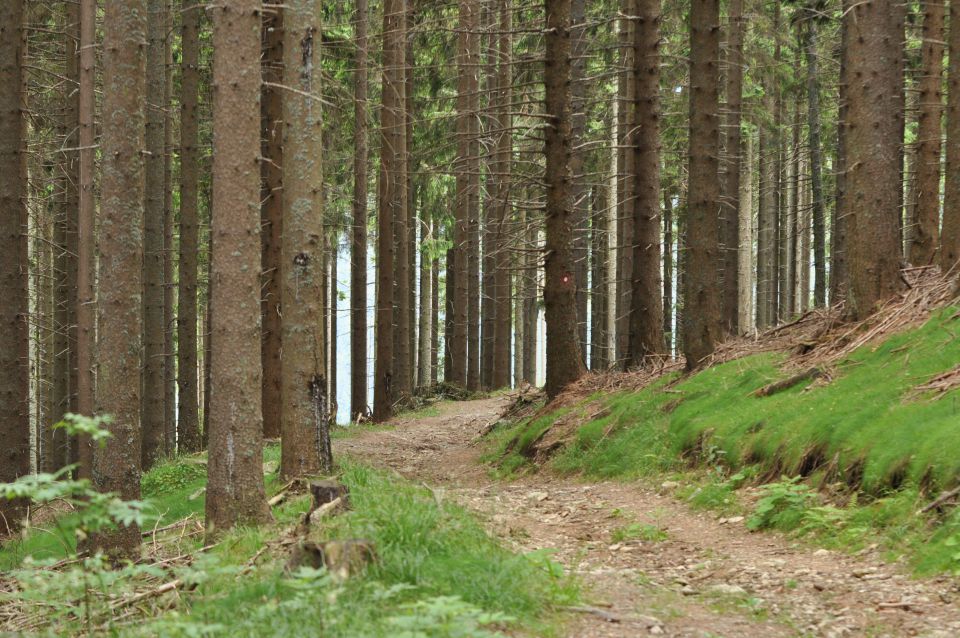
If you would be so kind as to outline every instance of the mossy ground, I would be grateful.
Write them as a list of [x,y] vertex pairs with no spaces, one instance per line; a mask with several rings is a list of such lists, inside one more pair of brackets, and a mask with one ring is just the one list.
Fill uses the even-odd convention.
[[[799,476],[817,487],[832,486],[847,506],[842,514],[822,510],[778,526],[796,530],[819,514],[823,524],[853,529],[847,539],[866,536],[868,530],[885,530],[891,546],[916,545],[911,552],[922,572],[960,568],[960,556],[953,546],[960,542],[960,516],[950,513],[941,521],[914,516],[924,499],[960,482],[960,390],[937,397],[916,396],[913,389],[960,362],[960,322],[956,308],[944,308],[922,326],[862,347],[832,369],[830,382],[805,381],[768,397],[756,397],[754,391],[790,375],[782,369],[788,355],[766,352],[715,366],[688,377],[666,376],[640,390],[585,398],[580,405],[516,424],[493,434],[495,451],[488,456],[502,473],[514,473],[529,465],[529,449],[546,430],[569,410],[583,410],[600,402],[606,406],[599,417],[581,424],[565,447],[549,461],[551,468],[562,473],[581,473],[589,477],[627,479],[699,469],[702,484],[689,495],[693,503],[732,509],[736,489],[742,485],[777,481],[780,476]],[[820,505],[812,500],[806,504],[811,511]]]
[[[37,529],[20,542],[6,545],[0,556],[4,571],[14,571],[21,583],[29,582],[50,610],[49,632],[60,636],[84,632],[88,619],[79,611],[83,588],[93,587],[96,597],[117,596],[177,577],[189,584],[146,617],[133,622],[113,621],[95,606],[94,624],[117,635],[288,636],[492,636],[498,628],[533,631],[536,635],[551,635],[557,628],[555,609],[577,602],[577,584],[544,554],[518,555],[505,549],[467,512],[454,504],[438,501],[430,491],[366,466],[344,461],[338,478],[350,488],[352,510],[328,520],[321,533],[324,540],[360,538],[373,542],[378,559],[363,575],[338,584],[321,569],[290,575],[283,572],[287,552],[271,545],[251,568],[250,559],[281,536],[309,506],[309,495],[292,498],[273,510],[277,524],[232,532],[211,550],[198,554],[192,565],[126,573],[107,577],[100,593],[97,579],[31,569],[30,562],[64,558],[72,549],[54,534]],[[145,474],[142,490],[156,512],[153,523],[159,526],[193,515],[203,520],[205,468],[198,456],[165,463]],[[197,551],[205,541],[199,536],[179,541],[179,552]],[[268,470],[278,459],[279,450],[273,445],[264,454]],[[267,474],[268,493],[280,489],[274,475]]]

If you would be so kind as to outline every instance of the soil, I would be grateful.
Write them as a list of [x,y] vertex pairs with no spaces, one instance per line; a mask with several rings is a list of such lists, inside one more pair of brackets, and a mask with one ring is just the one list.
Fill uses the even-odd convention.
[[[571,609],[566,634],[571,637],[695,636],[752,637],[805,636],[921,636],[931,638],[960,636],[960,582],[951,578],[914,579],[902,565],[890,564],[873,551],[850,555],[802,545],[780,534],[749,532],[741,518],[724,519],[714,513],[695,511],[673,496],[674,484],[595,482],[553,476],[545,470],[512,482],[494,481],[479,460],[484,448],[478,435],[497,420],[512,398],[504,397],[440,404],[437,416],[398,418],[393,429],[369,430],[336,442],[337,450],[429,486],[438,498],[450,499],[476,512],[489,530],[516,551],[553,550],[553,558],[578,575],[585,588],[585,606]],[[649,525],[652,540],[614,542],[612,534],[629,524]]]

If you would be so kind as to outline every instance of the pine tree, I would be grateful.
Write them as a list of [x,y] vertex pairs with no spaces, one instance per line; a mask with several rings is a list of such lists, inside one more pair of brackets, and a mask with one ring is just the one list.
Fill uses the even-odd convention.
[[[141,460],[140,384],[142,327],[141,280],[145,194],[145,114],[146,104],[145,65],[146,51],[144,46],[129,46],[133,43],[146,44],[148,24],[146,0],[108,0],[104,4],[104,61],[102,163],[102,201],[99,246],[100,261],[99,276],[97,351],[97,413],[112,416],[110,445],[94,448],[93,477],[99,491],[118,493],[124,499],[138,499],[140,495]],[[92,546],[117,559],[139,556],[140,532],[136,526],[124,526],[93,538]]]
[[199,57],[201,12],[192,0],[181,0],[184,4],[182,15],[181,50],[181,79],[180,226],[178,312],[178,363],[177,367],[179,395],[177,432],[179,448],[187,453],[199,451],[201,445],[199,423],[197,336],[198,311],[197,302],[199,238],[198,234],[199,184],[199,117],[198,110],[199,88]]
[[281,337],[283,356],[281,364],[281,476],[288,479],[332,471],[332,454],[329,435],[330,398],[328,394],[324,327],[324,255],[322,141],[320,38],[322,32],[318,21],[322,13],[321,0],[287,0],[284,21],[284,64],[287,80],[295,91],[287,91],[283,98],[283,142],[284,156],[283,223],[281,261]]
[[568,385],[584,374],[585,370],[580,350],[577,323],[570,318],[576,317],[576,283],[571,251],[573,236],[573,203],[571,199],[571,100],[570,96],[571,38],[571,0],[554,0],[546,4],[546,62],[544,74],[546,124],[544,128],[546,168],[545,270],[544,299],[547,329],[546,393],[548,397],[555,397]]
[[660,112],[659,89],[660,0],[635,0],[637,15],[633,28],[634,66],[631,70],[633,103],[628,105],[631,149],[633,154],[632,219],[632,289],[630,297],[629,366],[642,366],[649,363],[648,357],[660,355],[664,350],[664,343],[662,323],[660,213]]
[[[6,87],[0,93],[0,210],[4,211],[0,218],[0,298],[4,299],[0,307],[0,439],[4,449],[0,471],[0,481],[9,482],[30,472],[30,442],[29,377],[27,373],[29,341],[28,252],[27,246],[26,129],[23,67],[24,57],[24,41],[21,30],[24,26],[24,9],[22,0],[9,0],[0,4],[0,86]],[[13,501],[0,502],[0,532],[6,533],[17,528],[24,503]]]
[[690,17],[690,126],[689,193],[688,197],[683,326],[683,345],[688,370],[696,368],[712,353],[719,338],[720,311],[715,268],[718,258],[718,221],[720,188],[718,170],[719,133],[717,116],[719,108],[718,86],[719,82],[719,0],[693,0]]
[[854,3],[847,15],[849,34],[845,50],[848,78],[848,99],[845,125],[847,164],[844,207],[848,217],[846,239],[849,286],[847,293],[846,314],[852,319],[862,319],[874,311],[878,303],[893,295],[900,288],[899,267],[901,250],[898,231],[901,194],[901,135],[903,115],[901,67],[900,63],[903,28],[902,14],[878,0],[862,0]]
[[260,75],[261,25],[259,0],[236,0],[213,6],[214,83],[213,124],[214,129],[212,234],[210,324],[209,450],[206,501],[207,535],[215,535],[238,524],[264,522],[272,518],[265,498],[262,453],[262,418],[260,324],[260,264],[261,246],[259,233]]
[[367,39],[368,9],[366,0],[356,0],[355,11],[354,110],[354,156],[351,246],[351,293],[350,308],[351,326],[350,330],[351,356],[351,419],[355,420],[366,415],[368,408],[367,397],[367,185],[368,136],[367,131],[367,98],[368,66]]

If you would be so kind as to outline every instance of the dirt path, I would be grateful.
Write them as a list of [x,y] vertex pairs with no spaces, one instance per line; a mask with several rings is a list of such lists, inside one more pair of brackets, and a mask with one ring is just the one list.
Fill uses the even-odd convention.
[[[686,636],[763,637],[772,636],[912,636],[937,637],[960,636],[960,584],[952,579],[912,580],[905,572],[870,555],[854,557],[798,546],[780,535],[748,533],[741,520],[724,521],[709,513],[695,512],[662,491],[643,484],[585,483],[541,474],[510,483],[493,481],[478,461],[477,433],[495,420],[509,400],[504,397],[442,405],[438,416],[399,421],[396,429],[368,432],[337,442],[338,450],[427,484],[445,498],[451,498],[479,513],[489,529],[519,551],[551,547],[557,560],[578,574],[586,584],[590,607],[574,612],[569,637]],[[610,533],[632,522],[664,530],[659,540],[614,543]]]

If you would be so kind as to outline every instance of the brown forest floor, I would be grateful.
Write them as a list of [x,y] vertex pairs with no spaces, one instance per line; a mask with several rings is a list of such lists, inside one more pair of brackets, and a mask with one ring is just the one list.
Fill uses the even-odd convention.
[[[918,580],[871,552],[850,556],[800,545],[776,533],[749,533],[741,520],[726,521],[711,513],[694,511],[659,487],[642,483],[586,482],[539,473],[511,482],[494,481],[480,462],[479,432],[496,420],[512,401],[508,396],[440,405],[439,416],[398,418],[395,429],[365,431],[336,443],[336,450],[429,486],[438,498],[450,499],[477,513],[491,532],[519,552],[547,548],[556,552],[553,558],[577,574],[586,587],[585,597],[590,606],[574,611],[566,634],[571,637],[684,636],[762,637],[785,636],[960,636],[960,587],[955,579],[941,578]],[[659,526],[667,533],[664,541],[612,543],[611,532],[631,521]]]

